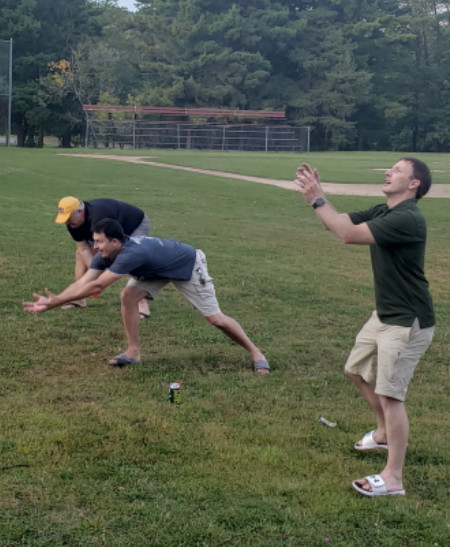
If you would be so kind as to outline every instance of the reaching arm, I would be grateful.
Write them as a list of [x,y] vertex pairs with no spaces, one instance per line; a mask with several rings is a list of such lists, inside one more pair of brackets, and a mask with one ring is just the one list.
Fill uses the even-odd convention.
[[89,269],[83,277],[71,285],[58,295],[55,295],[46,289],[45,290],[47,297],[34,293],[33,296],[36,300],[35,302],[23,302],[24,310],[31,313],[41,313],[62,305],[69,302],[83,298],[102,291],[107,287],[115,282],[123,276],[108,271],[104,271]]
[[326,228],[331,231],[345,244],[351,244],[370,245],[375,244],[375,240],[366,222],[358,225],[354,225],[348,214],[339,214],[327,204],[316,209],[316,214]]
[[[315,211],[317,216],[325,228],[331,231],[343,242],[347,244],[355,244],[370,245],[375,244],[375,240],[366,222],[355,226],[347,214],[340,214],[327,202],[326,204],[316,208]],[[304,164],[297,170],[296,177],[297,191],[302,194],[305,200],[312,205],[317,199],[321,198],[326,199],[320,183],[319,175],[316,169],[312,170],[308,164]]]

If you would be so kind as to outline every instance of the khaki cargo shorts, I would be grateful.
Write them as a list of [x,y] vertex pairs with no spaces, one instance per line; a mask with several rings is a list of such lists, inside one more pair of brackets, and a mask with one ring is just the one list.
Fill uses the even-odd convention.
[[409,382],[412,378],[417,363],[427,349],[433,338],[434,327],[421,329],[417,317],[411,327],[394,326],[385,324],[380,321],[375,310],[371,317],[358,334],[345,366],[346,371],[360,376],[368,383],[375,386],[375,393],[404,402]]
[[200,250],[196,250],[196,260],[193,269],[191,279],[187,281],[167,280],[140,280],[133,278],[128,281],[128,286],[133,286],[145,291],[149,294],[148,299],[155,300],[164,287],[170,283],[190,302],[192,306],[200,312],[204,317],[208,317],[220,313],[220,308],[215,293],[215,289],[212,279],[208,273],[207,264],[205,254]]

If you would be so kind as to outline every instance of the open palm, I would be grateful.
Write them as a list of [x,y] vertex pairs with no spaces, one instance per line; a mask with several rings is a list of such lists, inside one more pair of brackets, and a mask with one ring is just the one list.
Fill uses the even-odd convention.
[[36,302],[23,302],[23,306],[25,311],[31,313],[42,313],[54,307],[53,302],[55,296],[46,289],[45,290],[47,296],[43,296],[33,292],[33,297],[35,298]]

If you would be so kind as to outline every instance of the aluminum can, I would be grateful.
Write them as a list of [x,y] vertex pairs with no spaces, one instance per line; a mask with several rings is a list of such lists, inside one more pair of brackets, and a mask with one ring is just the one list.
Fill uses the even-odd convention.
[[169,399],[170,403],[179,405],[181,401],[181,384],[179,383],[171,383],[169,387]]

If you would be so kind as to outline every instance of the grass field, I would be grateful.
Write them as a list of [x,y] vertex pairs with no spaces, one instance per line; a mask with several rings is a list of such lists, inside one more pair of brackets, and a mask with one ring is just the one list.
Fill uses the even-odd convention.
[[[450,458],[448,454],[448,427],[450,415],[450,301],[447,288],[450,259],[448,200],[427,198],[420,204],[428,225],[427,275],[435,302],[437,321],[435,340],[419,366],[407,398],[411,427],[405,474],[406,498],[363,499],[350,487],[351,480],[383,470],[386,454],[356,452],[352,445],[375,426],[370,412],[341,370],[357,332],[373,308],[373,290],[368,249],[343,245],[320,228],[312,210],[297,194],[274,187],[140,165],[57,156],[57,150],[32,151],[11,149],[0,151],[1,274],[0,371],[0,546],[17,546],[242,546],[450,546]],[[142,363],[134,368],[110,369],[105,362],[125,346],[119,306],[120,285],[109,289],[86,310],[54,311],[36,317],[23,313],[21,302],[45,287],[58,292],[72,281],[74,245],[63,227],[54,224],[58,199],[67,194],[82,198],[113,197],[141,206],[151,218],[153,235],[185,241],[205,251],[223,311],[237,319],[270,360],[273,373],[267,378],[251,373],[247,354],[211,327],[171,288],[151,305],[152,317],[141,328]],[[300,158],[292,155],[211,154],[149,151],[156,161],[263,176],[290,179]],[[389,154],[310,154],[308,160],[321,169],[324,181],[377,183],[382,175],[365,167],[386,168],[400,156]],[[340,211],[361,210],[377,202],[375,198],[335,197],[331,201]],[[167,396],[169,382],[184,381],[181,406],[170,405]],[[317,424],[320,414],[340,425],[333,430]],[[450,165],[450,156],[435,155],[426,160]],[[449,181],[442,172],[435,177],[441,184]]]
[[[124,152],[119,149],[109,150],[95,150],[91,149],[87,153],[92,154],[150,156],[149,161],[213,170],[274,179],[293,180],[297,166],[305,161],[317,166],[320,170],[321,177],[324,182],[355,183],[366,183],[377,184],[383,182],[383,170],[389,168],[403,155],[397,152],[325,153],[295,154],[257,153],[240,153],[193,151],[182,150],[178,151],[159,150],[147,151],[137,150]],[[440,184],[450,182],[450,154],[436,154],[422,153],[414,155],[429,164],[430,168],[434,171],[433,176],[434,183]],[[76,149],[77,153],[86,153],[85,149]]]

